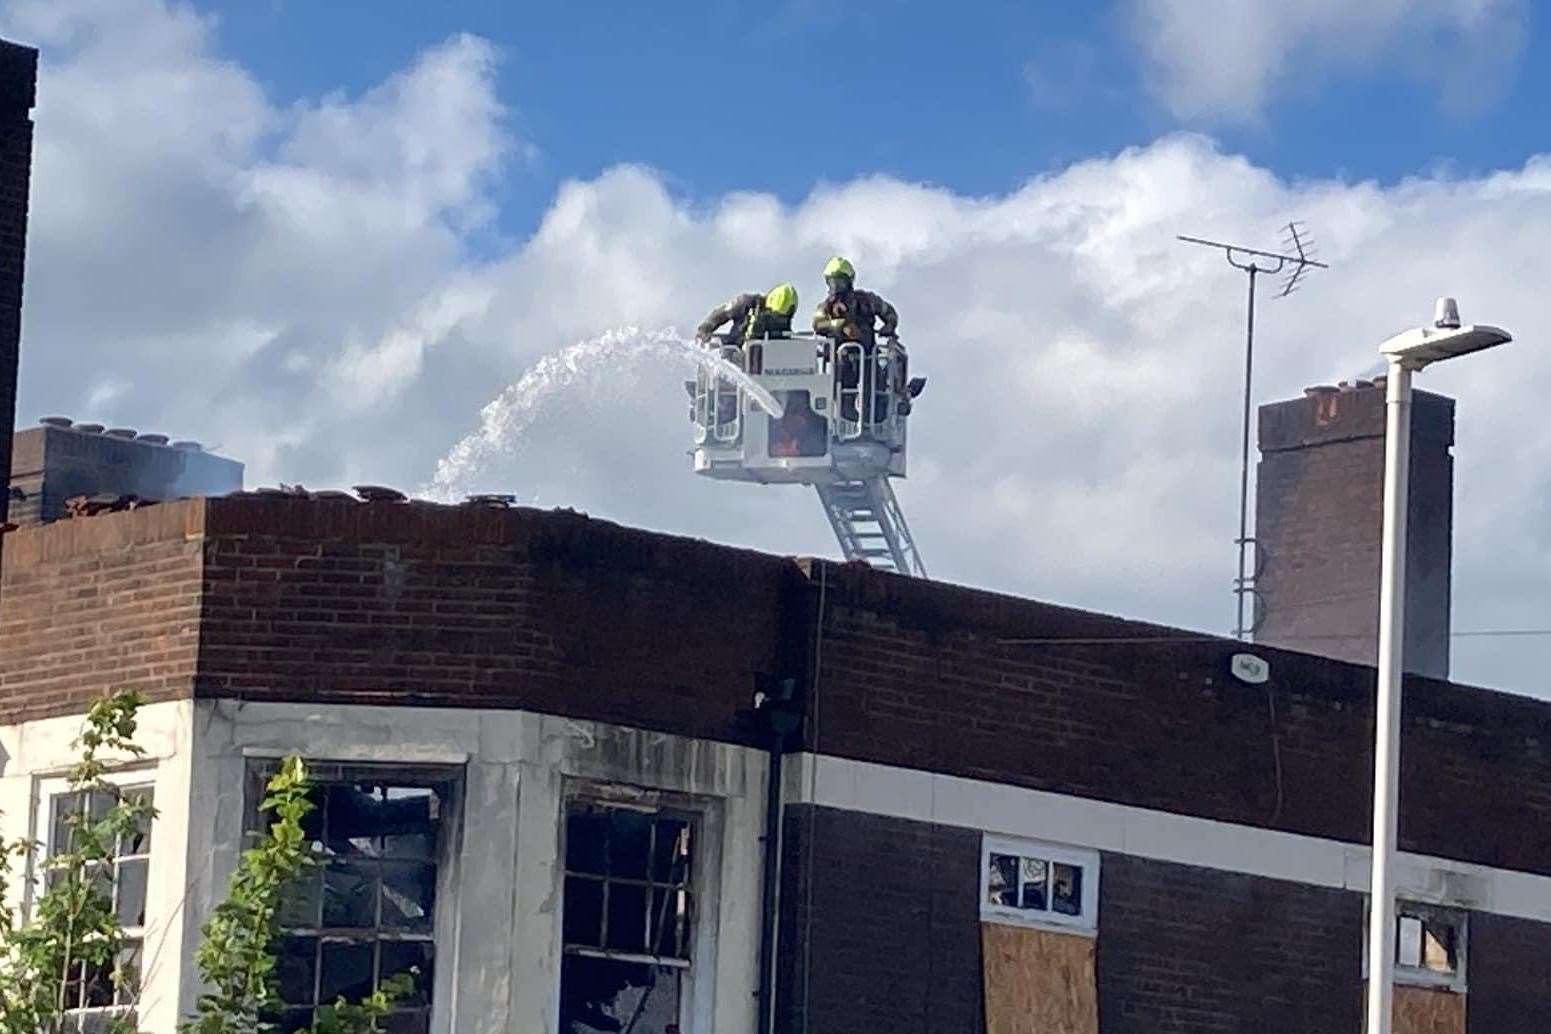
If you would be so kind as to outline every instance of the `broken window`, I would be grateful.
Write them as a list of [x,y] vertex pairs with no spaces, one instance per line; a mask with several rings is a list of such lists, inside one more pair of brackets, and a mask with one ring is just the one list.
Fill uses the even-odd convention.
[[[152,827],[149,809],[154,797],[150,786],[126,785],[109,790],[75,791],[50,795],[46,856],[49,860],[78,849],[81,825],[101,821],[120,798],[141,802],[147,806],[135,829],[116,837],[109,858],[97,864],[86,874],[112,903],[122,931],[121,947],[114,962],[100,965],[73,961],[65,991],[69,1031],[104,1031],[115,1019],[134,1023],[145,937]],[[64,873],[45,862],[44,871],[45,886],[52,888]]]
[[570,802],[566,815],[560,1027],[562,1033],[672,1034],[678,1031],[680,995],[692,961],[694,815],[577,800]]
[[1401,982],[1453,987],[1462,990],[1464,983],[1465,917],[1462,912],[1401,901],[1397,906],[1396,979]]
[[[282,1011],[272,1019],[284,1033],[308,1028],[320,1008],[342,999],[357,1003],[391,977],[408,975],[412,990],[396,1000],[394,1013],[382,1023],[388,1034],[425,1034],[430,1026],[437,888],[448,806],[456,774],[446,769],[314,766],[310,798],[315,808],[304,819],[305,833],[319,862],[286,889],[278,910],[277,979]],[[250,829],[259,829],[262,782],[273,768],[256,768],[250,794]]]
[[985,918],[1030,924],[1094,928],[1096,921],[1098,856],[1096,852],[1037,842],[987,836],[984,841],[982,875],[982,913]]

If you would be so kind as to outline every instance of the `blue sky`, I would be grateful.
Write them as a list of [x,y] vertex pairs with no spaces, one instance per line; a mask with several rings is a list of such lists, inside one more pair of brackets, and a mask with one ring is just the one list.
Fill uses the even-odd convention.
[[[1306,26],[1262,25],[1284,57],[1263,59],[1231,37],[1213,42],[1209,17],[1190,29],[1200,48],[1176,53],[1199,69],[1242,61],[1265,79],[1267,98],[1248,112],[1195,111],[1161,96],[1149,56],[1160,32],[1146,22],[1147,3],[891,0],[830,4],[818,0],[522,3],[470,0],[430,4],[385,0],[333,0],[325,4],[280,0],[223,0],[199,6],[219,14],[220,43],[283,102],[334,91],[360,92],[409,62],[417,52],[457,32],[475,33],[494,43],[500,57],[497,87],[530,157],[501,187],[501,226],[514,234],[528,232],[560,183],[626,161],[650,164],[688,197],[710,197],[732,190],[763,190],[797,201],[818,183],[883,172],[977,196],[1010,190],[1028,178],[1184,128],[1208,132],[1225,147],[1285,177],[1393,180],[1442,167],[1457,175],[1516,166],[1543,147],[1550,126],[1551,78],[1532,72],[1547,54],[1546,27],[1530,5],[1461,1],[1458,8],[1500,8],[1511,25],[1471,46],[1469,15],[1451,20],[1448,3],[1410,3],[1423,12],[1385,26],[1344,24],[1340,15]],[[1463,98],[1450,98],[1438,85],[1454,65],[1469,82]],[[1245,3],[1251,18],[1272,23],[1277,8],[1306,6],[1295,0],[1283,5]],[[1382,37],[1347,56],[1342,38]]]
[[[496,490],[637,525],[782,553],[833,555],[834,538],[809,492],[711,482],[688,471],[682,356],[631,329],[688,328],[730,294],[792,279],[811,305],[825,258],[841,251],[899,308],[915,371],[930,381],[912,419],[910,475],[898,491],[933,577],[1202,630],[1231,627],[1244,285],[1215,255],[1176,243],[1177,232],[1274,244],[1288,218],[1306,219],[1333,269],[1259,309],[1255,398],[1265,402],[1373,369],[1378,340],[1429,317],[1437,294],[1458,295],[1465,317],[1510,327],[1520,344],[1425,374],[1425,387],[1458,397],[1454,627],[1463,630],[1523,628],[1551,610],[1551,423],[1532,418],[1550,392],[1551,170],[1544,29],[1531,0],[1123,0],[1100,5],[869,3],[402,3],[395,0],[0,0],[0,35],[42,48],[19,406],[23,420],[54,414],[204,441],[245,462],[251,486],[388,484],[434,495]],[[1458,639],[1459,678],[1544,693],[1544,639]]]

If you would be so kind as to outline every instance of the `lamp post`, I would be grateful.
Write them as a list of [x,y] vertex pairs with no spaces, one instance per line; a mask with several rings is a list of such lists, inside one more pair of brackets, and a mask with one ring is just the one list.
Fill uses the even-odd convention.
[[1412,375],[1430,364],[1509,342],[1512,336],[1498,327],[1462,324],[1453,298],[1439,298],[1433,324],[1396,334],[1378,347],[1389,364],[1386,386],[1386,432],[1377,681],[1373,809],[1373,841],[1368,942],[1369,971],[1366,1021],[1367,1034],[1391,1034],[1392,997],[1396,928],[1393,876],[1398,826],[1399,749],[1403,663]]

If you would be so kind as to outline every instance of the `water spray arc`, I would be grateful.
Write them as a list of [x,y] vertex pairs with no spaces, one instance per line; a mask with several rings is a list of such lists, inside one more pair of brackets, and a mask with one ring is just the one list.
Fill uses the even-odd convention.
[[1259,274],[1285,275],[1276,297],[1287,297],[1298,289],[1311,268],[1327,269],[1329,265],[1315,260],[1313,245],[1302,223],[1295,221],[1286,224],[1282,252],[1272,252],[1186,235],[1176,236],[1181,242],[1218,249],[1223,252],[1230,266],[1247,274],[1248,284],[1240,484],[1239,532],[1236,540],[1238,559],[1234,591],[1237,609],[1234,637],[1247,640],[1259,624],[1258,612],[1246,625],[1246,598],[1258,598],[1254,584],[1259,572],[1259,555],[1257,550],[1255,573],[1247,571],[1247,550],[1252,541],[1248,527],[1248,504],[1256,284]]

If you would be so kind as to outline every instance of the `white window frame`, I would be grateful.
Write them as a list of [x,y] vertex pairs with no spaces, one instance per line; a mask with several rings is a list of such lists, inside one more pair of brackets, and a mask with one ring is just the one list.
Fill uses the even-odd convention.
[[[48,864],[55,846],[53,838],[53,803],[55,798],[77,792],[68,777],[60,775],[37,778],[33,812],[34,840],[39,848],[34,854],[29,889],[29,913],[46,889]],[[154,913],[154,862],[160,837],[158,831],[159,817],[153,815],[151,822],[151,853],[144,855],[113,856],[110,863],[116,867],[118,861],[145,857],[147,864],[146,916],[142,926],[122,928],[123,935],[141,943],[141,965],[134,1003],[127,1005],[85,1007],[67,1010],[68,1017],[118,1016],[138,1011],[150,961],[146,955],[150,932],[158,918]],[[101,781],[124,790],[148,790],[152,796],[152,807],[156,807],[157,771],[153,765],[108,771],[100,776]]]
[[[1099,911],[1100,856],[1098,851],[1032,839],[988,834],[983,835],[980,856],[979,895],[981,919],[995,922],[1057,931],[1097,935]],[[990,888],[990,858],[992,854],[1012,855],[1079,867],[1082,871],[1082,885],[1080,915],[1072,916],[1050,910],[1050,896],[1047,892],[1047,909],[1041,912],[990,903],[988,899]]]
[[690,820],[693,840],[690,889],[694,906],[687,959],[643,958],[616,952],[579,952],[575,953],[672,967],[680,972],[679,1025],[683,1034],[706,1034],[697,1018],[705,1004],[704,991],[713,987],[717,966],[717,933],[722,861],[723,816],[717,801],[690,794],[587,779],[568,779],[559,801],[557,852],[555,870],[561,905],[556,911],[557,961],[553,988],[558,1005],[562,960],[565,953],[561,932],[563,925],[567,817],[573,804],[588,804],[653,814],[664,813]]
[[[1468,992],[1469,913],[1463,909],[1401,899],[1396,906],[1396,949],[1398,957],[1400,941],[1400,922],[1407,917],[1448,923],[1456,929],[1456,970],[1453,974],[1436,972],[1421,966],[1404,965],[1397,960],[1393,970],[1395,985],[1438,989],[1463,994]],[[1369,978],[1371,961],[1369,953],[1368,926],[1371,921],[1371,897],[1370,908],[1364,924],[1363,953],[1363,979]]]

